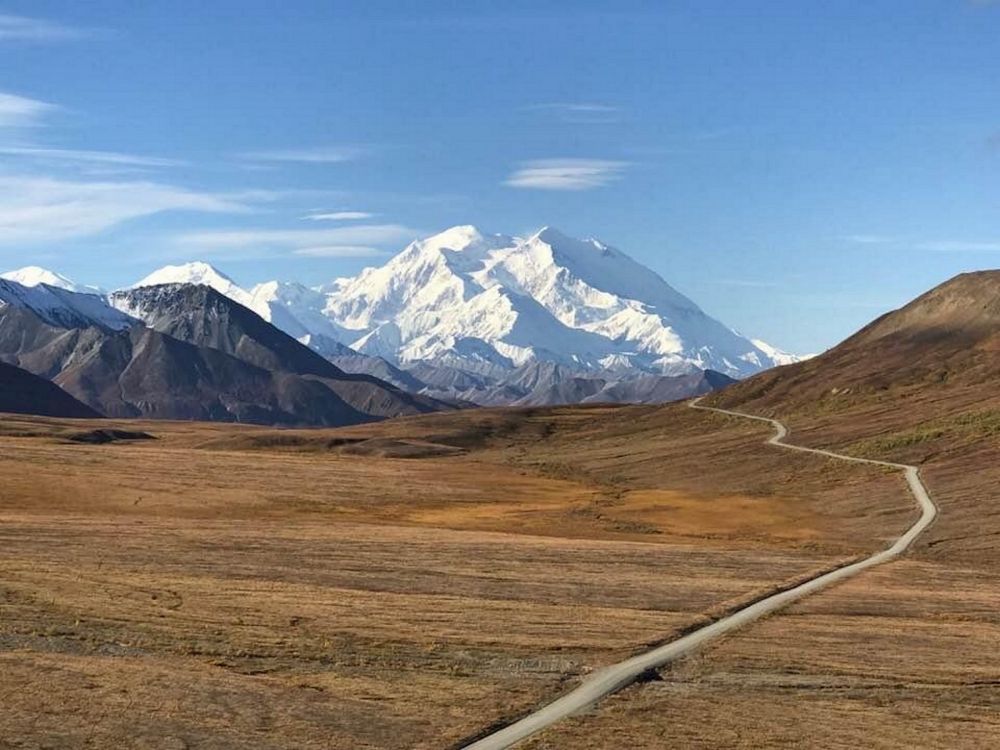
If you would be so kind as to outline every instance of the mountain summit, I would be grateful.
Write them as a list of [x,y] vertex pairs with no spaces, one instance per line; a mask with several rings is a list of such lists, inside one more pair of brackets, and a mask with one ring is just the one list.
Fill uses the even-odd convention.
[[484,233],[472,226],[459,226],[413,243],[383,266],[329,286],[325,314],[345,332],[347,344],[361,352],[382,357],[400,365],[433,359],[463,366],[519,367],[533,361],[550,361],[590,371],[634,369],[663,375],[711,369],[739,378],[778,364],[778,352],[758,345],[715,320],[657,275],[618,249],[594,239],[577,240],[548,227],[526,238]]
[[151,273],[128,289],[136,289],[167,285],[207,286],[251,310],[286,333],[321,351],[350,351],[338,342],[342,331],[322,313],[326,296],[295,282],[271,281],[259,284],[250,289],[245,289],[223,272],[202,260],[185,264],[165,266]]
[[238,285],[229,277],[208,263],[201,261],[196,261],[185,264],[165,266],[148,275],[131,287],[136,288],[173,284],[201,285],[208,286],[239,303],[246,305],[250,299],[250,295]]
[[62,275],[38,266],[27,266],[22,268],[0,274],[0,279],[12,281],[25,287],[32,288],[42,285],[79,293],[99,294],[100,290],[94,287],[90,287],[79,284]]

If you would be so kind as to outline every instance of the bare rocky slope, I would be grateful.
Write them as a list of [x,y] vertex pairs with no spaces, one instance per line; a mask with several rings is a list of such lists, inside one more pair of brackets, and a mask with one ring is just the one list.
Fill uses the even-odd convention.
[[50,381],[11,365],[0,363],[0,412],[5,413],[30,414],[53,417],[80,418],[95,418],[100,416],[96,411],[77,400]]
[[107,305],[101,297],[42,285],[29,288],[11,281],[0,281],[0,360],[50,380],[93,409],[108,416],[231,421],[281,425],[336,426],[424,412],[445,406],[432,400],[407,394],[374,378],[346,374],[243,307],[205,287],[186,287],[149,293],[145,309],[156,326],[147,326],[131,315]]

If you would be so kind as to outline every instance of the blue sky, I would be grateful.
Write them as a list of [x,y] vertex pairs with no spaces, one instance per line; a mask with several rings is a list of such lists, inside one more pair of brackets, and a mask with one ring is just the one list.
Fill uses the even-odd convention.
[[161,3],[31,0],[0,5],[0,266],[45,265],[88,284],[125,285],[164,263],[205,258],[246,284],[277,277],[319,283],[378,262],[412,238],[465,222],[495,232],[522,233],[550,224],[576,236],[596,236],[639,259],[724,322],[794,352],[829,347],[875,316],[960,271],[1000,265],[1000,3],[987,0],[887,0],[793,3],[776,0],[698,0],[647,2],[385,2],[223,0]]

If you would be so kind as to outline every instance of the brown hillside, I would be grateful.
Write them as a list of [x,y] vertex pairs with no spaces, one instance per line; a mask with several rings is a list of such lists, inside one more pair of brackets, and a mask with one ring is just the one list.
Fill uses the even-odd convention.
[[965,556],[976,562],[1000,560],[1000,504],[997,500],[1000,479],[1000,270],[962,274],[926,293],[899,310],[881,317],[835,348],[811,361],[765,373],[708,398],[715,404],[761,414],[776,414],[788,422],[797,442],[838,449],[850,454],[918,464],[942,508],[942,516],[925,542],[927,554]]
[[890,405],[899,409],[893,421],[906,425],[919,418],[984,407],[997,398],[996,384],[1000,378],[1000,271],[985,271],[960,275],[926,293],[903,308],[881,317],[836,347],[812,360],[766,372],[729,388],[709,400],[721,406],[739,406],[760,412],[813,415],[847,413],[857,409],[869,411],[877,405]]

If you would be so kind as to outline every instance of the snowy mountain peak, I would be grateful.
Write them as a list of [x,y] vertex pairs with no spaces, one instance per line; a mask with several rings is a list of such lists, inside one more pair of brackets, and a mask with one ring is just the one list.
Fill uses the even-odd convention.
[[444,247],[455,250],[459,250],[482,240],[484,235],[475,225],[458,225],[445,230],[422,241],[425,246]]
[[85,328],[93,326],[110,330],[124,330],[138,322],[131,317],[111,307],[104,298],[96,294],[75,292],[58,286],[41,283],[31,286],[7,279],[0,279],[0,312],[10,308],[29,310],[46,323],[61,328]]
[[457,255],[465,256],[465,260],[458,260],[459,263],[468,262],[471,258],[491,249],[511,244],[512,238],[502,235],[494,235],[486,234],[473,225],[459,225],[412,243],[394,259],[407,263],[410,259],[418,257],[434,262],[442,258],[455,260]]
[[578,243],[581,241],[573,239],[556,228],[549,226],[544,226],[528,238],[528,242],[535,241],[543,242],[551,246],[559,244]]
[[33,288],[41,285],[45,285],[74,292],[95,294],[100,293],[98,289],[78,284],[62,275],[47,269],[36,266],[28,266],[0,274],[0,278],[15,282],[25,287]]
[[816,354],[795,355],[779,349],[759,339],[752,339],[753,344],[767,355],[774,363],[777,366],[787,365],[813,358]]
[[577,239],[552,226],[545,226],[526,239],[527,243],[536,242],[544,243],[552,247],[563,248],[569,250],[575,250],[589,253],[611,251],[611,247],[594,238]]
[[201,261],[197,261],[179,265],[170,265],[160,268],[133,285],[133,288],[170,284],[184,284],[209,286],[224,295],[233,299],[241,304],[248,305],[251,299],[250,293],[240,287],[229,277],[208,263]]
[[526,238],[486,233],[464,224],[413,243],[382,267],[365,269],[358,277],[329,286],[324,311],[350,338],[345,341],[357,350],[403,364],[442,358],[472,364],[506,362],[518,366],[534,361],[548,361],[591,370],[627,363],[640,370],[672,374],[710,368],[739,377],[776,364],[769,353],[704,313],[695,303],[668,285],[663,279],[622,252],[596,239],[578,240],[548,226]]
[[549,225],[526,237],[487,233],[472,225],[459,225],[412,243],[381,267],[366,268],[359,275],[312,289],[293,282],[266,282],[246,291],[211,265],[201,262],[166,267],[146,277],[137,286],[164,284],[204,284],[212,287],[318,351],[333,352],[340,344],[404,367],[427,362],[467,372],[504,371],[534,364],[558,365],[575,372],[680,375],[710,369],[738,378],[796,359],[762,342],[751,340],[714,319],[657,274],[617,248],[596,239],[575,239]]
[[152,286],[164,284],[199,284],[212,285],[208,282],[221,280],[230,284],[235,283],[229,277],[207,262],[201,261],[194,261],[178,265],[168,265],[158,269],[145,277],[133,286],[135,287]]
[[[616,251],[609,246],[595,239],[590,238],[582,239],[573,238],[552,227],[546,227],[523,241],[526,247],[540,248],[546,248],[553,261],[562,265],[572,266],[579,263],[591,265],[602,258],[617,260]],[[617,254],[631,261],[624,254]]]

